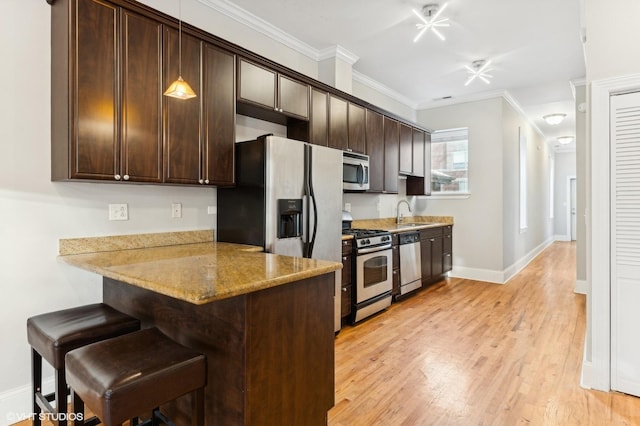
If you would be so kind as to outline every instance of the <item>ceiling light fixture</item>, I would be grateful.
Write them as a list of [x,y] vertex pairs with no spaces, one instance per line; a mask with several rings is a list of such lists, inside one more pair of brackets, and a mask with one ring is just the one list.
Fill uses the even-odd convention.
[[478,60],[472,62],[471,66],[465,65],[465,67],[468,71],[470,75],[468,79],[465,84],[466,87],[477,78],[481,80],[487,84],[491,84],[489,79],[493,77],[493,76],[486,73],[492,70],[488,68],[492,61]]
[[182,78],[181,71],[181,67],[182,57],[181,53],[182,37],[181,10],[181,6],[182,0],[180,0],[179,3],[179,74],[178,79],[173,82],[170,85],[164,93],[165,96],[171,97],[183,100],[193,98],[197,96],[193,90],[187,82]]
[[571,143],[574,139],[574,136],[562,136],[557,138],[558,143],[563,144],[563,145]]
[[427,30],[432,30],[435,35],[444,41],[445,39],[444,35],[436,27],[449,27],[449,18],[439,18],[441,14],[447,6],[447,2],[441,7],[437,4],[427,4],[422,9],[422,13],[412,9],[413,12],[423,23],[416,24],[416,28],[420,31],[419,32],[413,41],[414,43],[418,41]]
[[548,125],[555,125],[559,124],[565,119],[566,115],[567,114],[559,113],[555,113],[553,114],[549,114],[542,117]]

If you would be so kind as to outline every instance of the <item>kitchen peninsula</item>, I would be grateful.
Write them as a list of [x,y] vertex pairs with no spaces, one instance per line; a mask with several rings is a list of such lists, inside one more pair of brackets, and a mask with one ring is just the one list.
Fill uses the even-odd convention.
[[[103,302],[142,320],[143,327],[155,326],[177,342],[206,354],[208,367],[205,406],[206,424],[326,424],[328,410],[334,405],[334,357],[333,303],[335,271],[341,268],[340,263],[262,253],[260,247],[214,242],[211,230],[180,233],[60,240],[60,259],[66,263],[103,275]],[[190,404],[189,397],[185,396],[164,408],[178,425],[187,424]]]

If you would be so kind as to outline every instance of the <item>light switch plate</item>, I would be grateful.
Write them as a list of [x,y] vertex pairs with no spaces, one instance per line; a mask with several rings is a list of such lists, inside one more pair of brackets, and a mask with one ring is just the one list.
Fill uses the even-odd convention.
[[182,216],[182,207],[181,203],[172,203],[171,207],[172,213],[172,218],[181,218]]

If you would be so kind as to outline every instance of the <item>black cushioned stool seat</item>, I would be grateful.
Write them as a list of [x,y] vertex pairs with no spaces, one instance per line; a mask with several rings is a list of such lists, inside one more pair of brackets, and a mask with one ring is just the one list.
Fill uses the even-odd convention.
[[188,393],[195,392],[192,399],[193,405],[192,424],[204,425],[204,387],[206,383],[206,363],[205,356],[181,345],[168,338],[155,327],[82,347],[66,354],[66,372],[67,380],[74,394],[74,412],[80,412],[83,402],[107,426],[116,425],[130,419],[134,419],[142,413],[151,412],[161,405]]
[[[85,345],[129,333],[141,329],[139,320],[116,310],[105,304],[97,303],[43,314],[32,317],[27,320],[27,333],[28,341],[32,348],[32,380],[34,396],[33,405],[35,424],[40,425],[39,414],[41,410],[51,413],[67,413],[66,403],[67,387],[65,380],[65,356],[67,352]],[[56,388],[54,394],[43,396],[41,392],[42,378],[42,357],[56,369]],[[65,416],[55,416],[54,419],[64,419],[56,422],[61,425],[66,424]],[[55,411],[49,402],[55,399],[56,403]]]

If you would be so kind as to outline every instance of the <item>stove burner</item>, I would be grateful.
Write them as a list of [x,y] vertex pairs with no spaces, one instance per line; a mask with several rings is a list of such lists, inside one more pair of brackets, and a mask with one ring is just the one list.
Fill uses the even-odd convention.
[[353,235],[355,239],[355,243],[354,248],[357,254],[361,249],[368,249],[376,247],[380,247],[380,250],[390,248],[391,246],[391,237],[389,232],[384,230],[356,229],[345,229],[341,232],[346,235]]
[[381,230],[361,229],[345,229],[341,231],[345,235],[352,235],[356,238],[364,238],[373,236],[390,235],[388,231]]

